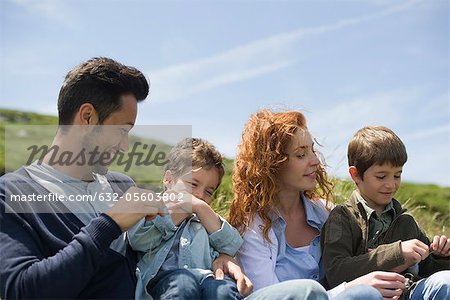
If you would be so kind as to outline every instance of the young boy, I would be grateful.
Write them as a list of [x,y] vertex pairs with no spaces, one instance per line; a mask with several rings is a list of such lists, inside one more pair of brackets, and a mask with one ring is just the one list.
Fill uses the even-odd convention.
[[[215,280],[212,271],[212,262],[218,257],[219,252],[234,256],[243,242],[238,231],[211,209],[210,205],[214,191],[218,188],[224,173],[222,157],[212,144],[200,139],[193,138],[183,140],[172,149],[168,157],[168,162],[165,167],[164,184],[167,194],[182,197],[191,196],[190,209],[185,208],[176,213],[167,214],[163,217],[159,216],[150,221],[143,221],[129,231],[128,239],[132,248],[143,253],[138,263],[136,299],[147,299],[152,297],[156,299],[241,299],[235,282],[230,279],[220,280]],[[171,210],[176,210],[176,205],[171,207],[167,205]]]
[[369,126],[361,129],[354,135],[348,146],[348,154],[349,172],[356,185],[356,189],[347,202],[334,208],[322,230],[322,244],[323,260],[327,284],[333,287],[373,271],[390,271],[403,274],[407,278],[406,289],[402,295],[402,299],[450,299],[450,271],[441,270],[449,270],[450,240],[445,236],[435,236],[431,243],[410,214],[406,214],[400,203],[392,197],[400,186],[402,169],[407,160],[407,153],[404,145],[398,136],[388,128],[380,126]]

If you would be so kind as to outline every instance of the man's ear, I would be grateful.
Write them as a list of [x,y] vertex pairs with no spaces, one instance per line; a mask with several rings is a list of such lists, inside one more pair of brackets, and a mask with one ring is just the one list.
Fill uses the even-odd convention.
[[99,118],[98,120],[98,115],[93,105],[89,103],[85,103],[80,106],[80,107],[74,118],[73,123],[75,125],[94,125],[98,124]]
[[362,178],[360,177],[358,172],[355,166],[350,166],[349,169],[349,173],[353,181],[357,184],[359,184],[362,180]]
[[165,185],[166,189],[170,189],[174,184],[174,177],[171,171],[169,170],[167,170],[164,175],[163,181],[164,187]]

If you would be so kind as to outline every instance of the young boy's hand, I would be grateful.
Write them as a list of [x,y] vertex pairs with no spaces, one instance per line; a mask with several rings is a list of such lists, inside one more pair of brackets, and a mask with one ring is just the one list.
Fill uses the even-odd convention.
[[165,192],[165,197],[164,201],[167,208],[171,216],[173,223],[177,226],[184,220],[192,215],[192,204],[190,199],[191,195],[183,191],[177,191],[169,190]]
[[448,238],[444,235],[435,235],[430,246],[430,251],[435,255],[439,256],[446,257],[450,256],[450,238]]
[[429,253],[429,248],[427,245],[420,241],[416,239],[411,239],[413,240],[402,241],[401,244],[401,248],[403,256],[405,260],[405,264],[409,265],[410,266],[423,260],[428,257]]

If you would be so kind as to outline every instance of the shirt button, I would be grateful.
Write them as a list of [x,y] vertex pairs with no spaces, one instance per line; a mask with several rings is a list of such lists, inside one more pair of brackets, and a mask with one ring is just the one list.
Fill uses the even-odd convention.
[[188,268],[188,265],[186,265],[182,266],[186,269]]

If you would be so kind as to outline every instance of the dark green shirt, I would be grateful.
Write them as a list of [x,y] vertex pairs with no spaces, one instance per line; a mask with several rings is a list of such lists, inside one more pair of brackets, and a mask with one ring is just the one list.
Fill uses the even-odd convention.
[[395,210],[391,201],[387,204],[383,212],[378,215],[375,210],[371,208],[360,194],[358,192],[358,202],[362,204],[367,215],[368,225],[368,249],[374,249],[380,245],[385,234],[390,225],[395,217]]

